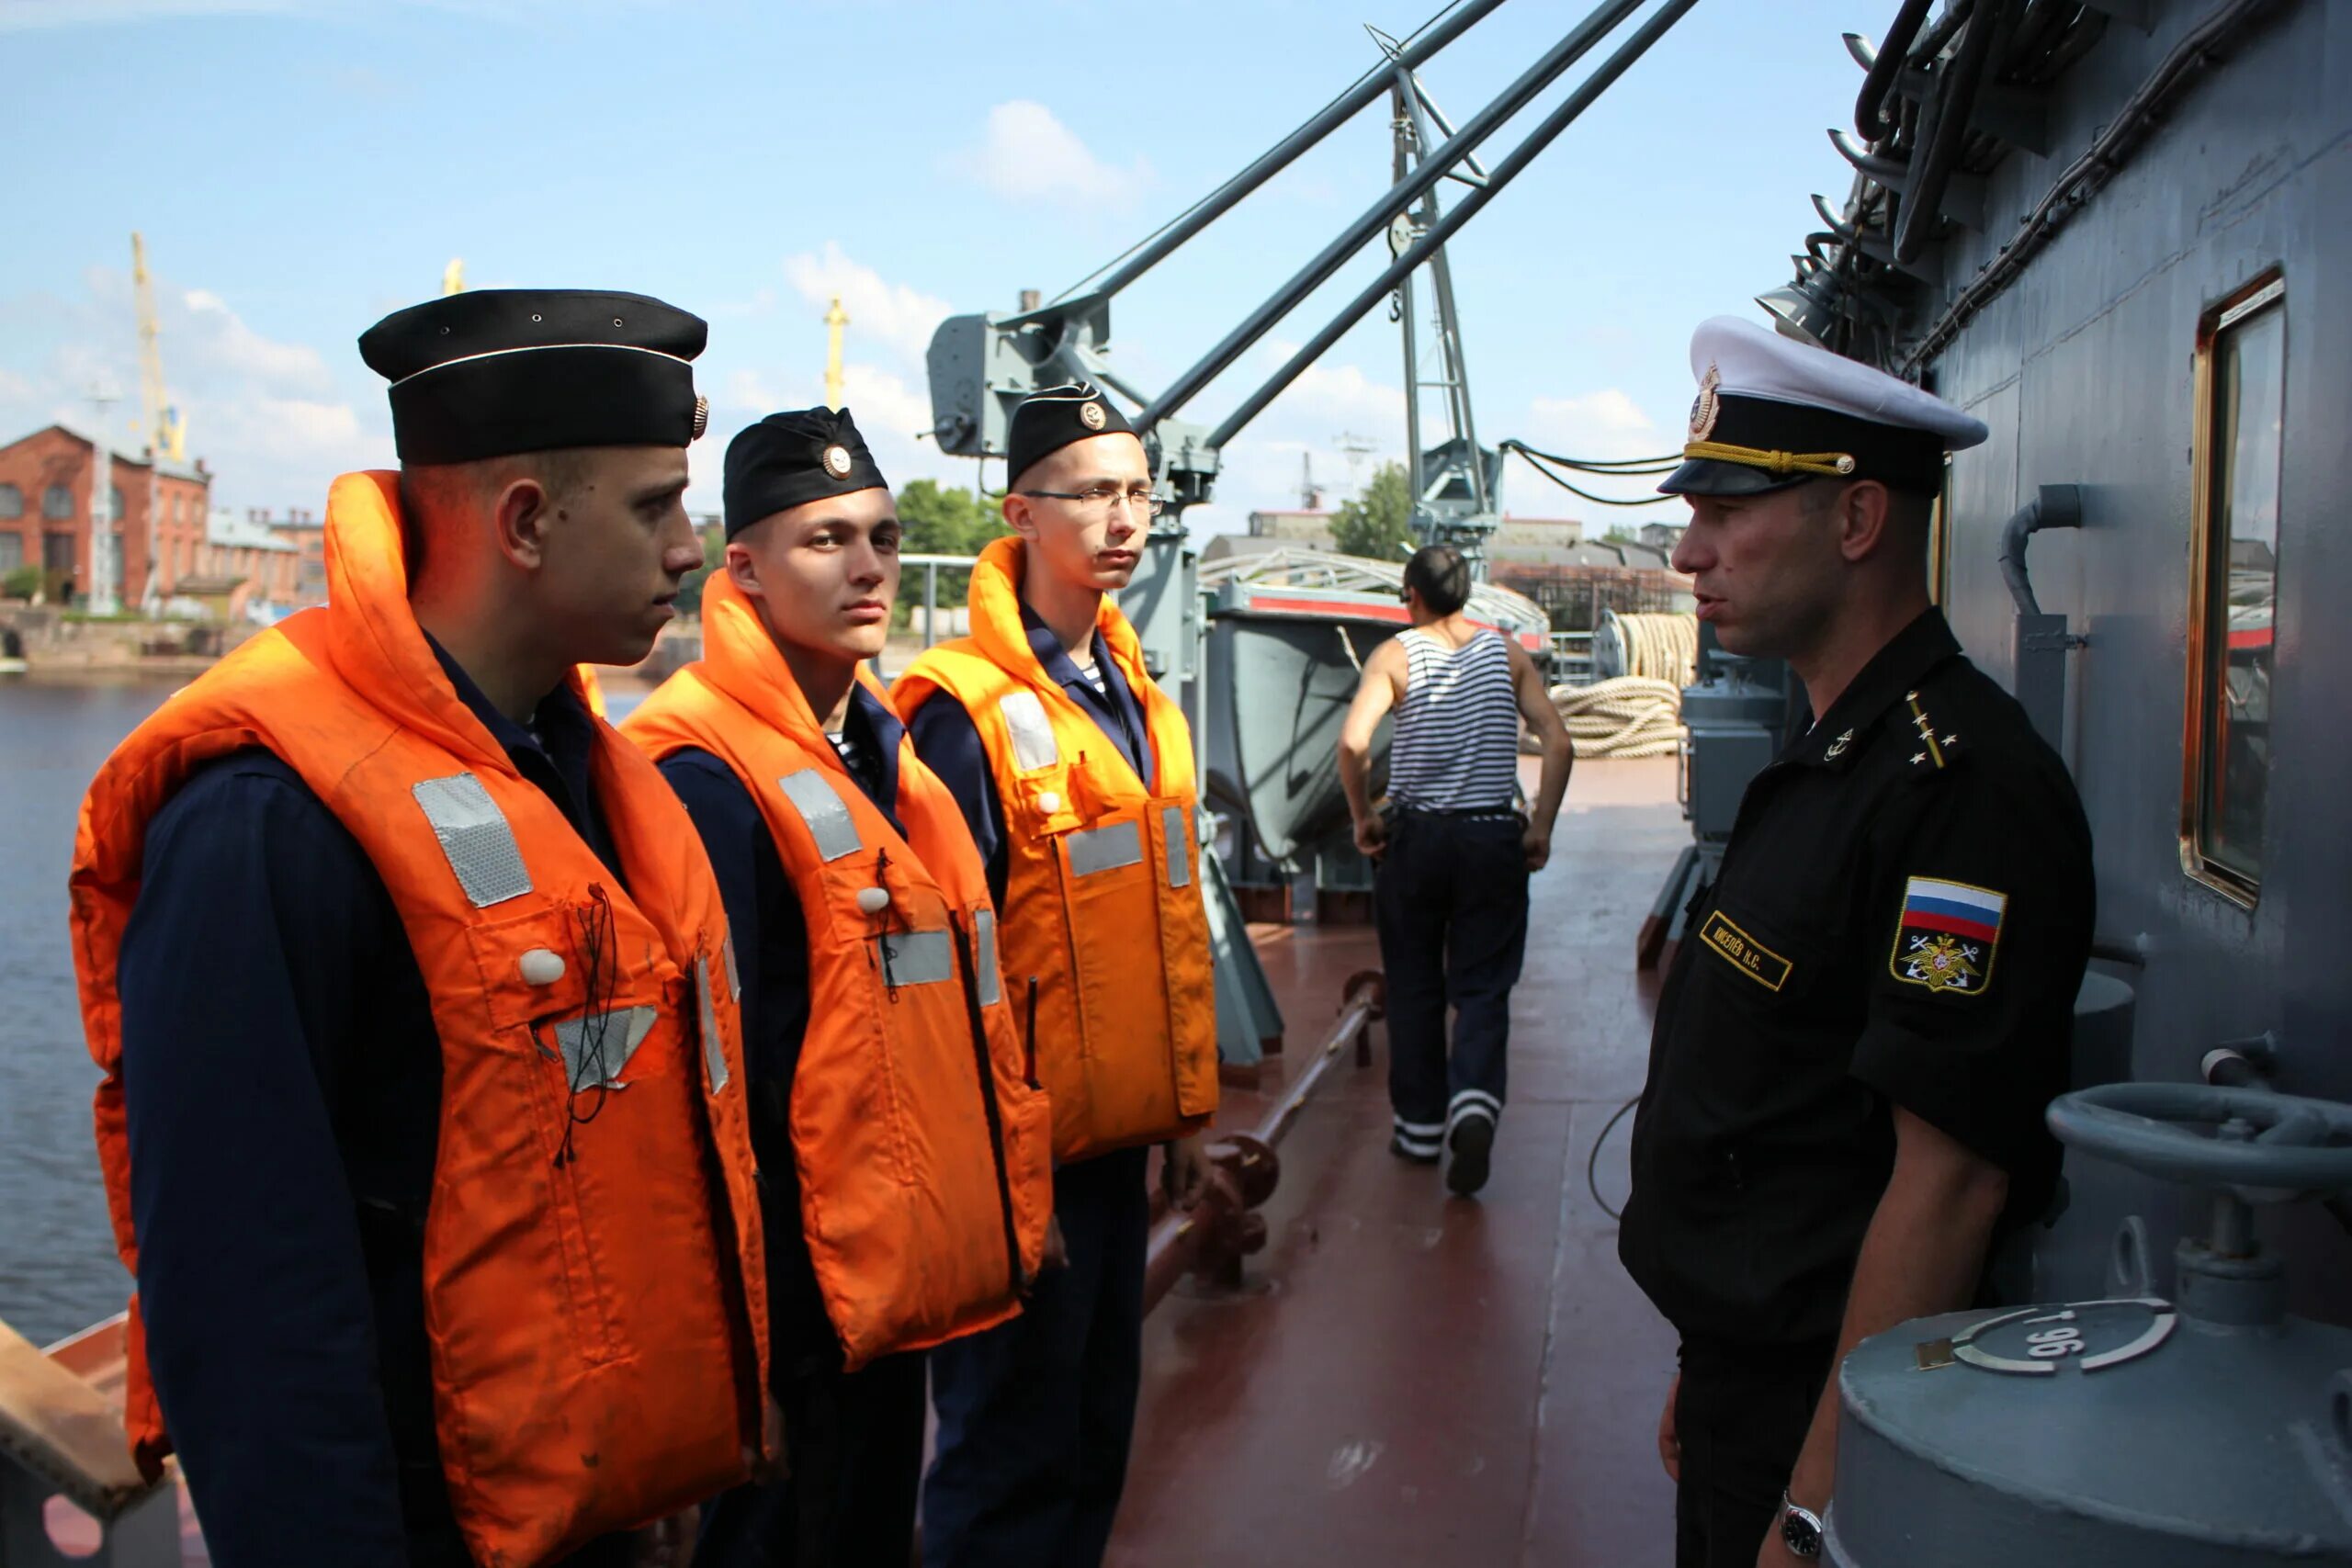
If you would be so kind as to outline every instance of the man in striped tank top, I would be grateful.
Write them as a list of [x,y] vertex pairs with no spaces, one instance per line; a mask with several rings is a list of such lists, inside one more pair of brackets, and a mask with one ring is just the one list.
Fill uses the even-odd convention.
[[[1375,912],[1387,987],[1394,1153],[1413,1163],[1435,1164],[1449,1148],[1448,1187],[1465,1197],[1484,1187],[1505,1090],[1510,992],[1520,974],[1526,935],[1529,874],[1543,868],[1573,759],[1569,738],[1535,665],[1522,648],[1464,615],[1473,580],[1460,551],[1440,544],[1419,550],[1407,565],[1401,592],[1413,625],[1368,657],[1340,740],[1339,763],[1360,851],[1376,860]],[[1516,784],[1521,719],[1541,739],[1542,773],[1532,807],[1521,812]],[[1370,757],[1378,725],[1394,711],[1385,811],[1370,806]],[[1455,1010],[1453,1049],[1447,1051],[1446,1013]]]

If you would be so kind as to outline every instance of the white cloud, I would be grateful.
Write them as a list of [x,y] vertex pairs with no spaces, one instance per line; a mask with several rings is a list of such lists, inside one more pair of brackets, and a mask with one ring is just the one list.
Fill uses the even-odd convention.
[[310,345],[276,342],[254,331],[218,296],[202,289],[191,289],[183,297],[188,313],[177,335],[192,346],[198,360],[268,385],[323,391],[332,381],[321,355]]
[[849,258],[837,241],[828,240],[821,254],[800,253],[785,261],[786,276],[805,301],[821,312],[838,296],[850,321],[845,330],[845,344],[882,344],[911,368],[921,367],[933,333],[952,310],[948,302],[901,284],[888,283],[874,268]]
[[[338,471],[391,462],[391,445],[380,400],[344,401],[324,357],[312,346],[271,336],[249,324],[220,293],[204,288],[170,288],[159,278],[155,289],[167,398],[187,421],[190,458],[202,458],[216,476],[215,501],[226,506],[315,506]],[[131,279],[122,271],[93,266],[76,297],[26,296],[0,301],[0,316],[15,351],[0,367],[0,439],[10,438],[54,420],[85,429],[97,415],[90,401],[92,388],[104,387],[119,399],[106,413],[106,434],[119,451],[136,452],[146,443]]]
[[1149,163],[1138,154],[1132,164],[1123,168],[1099,158],[1042,103],[1019,98],[997,105],[989,110],[980,145],[956,156],[951,163],[960,172],[977,178],[990,193],[1013,200],[1070,206],[1129,206],[1154,179]]
[[1623,390],[1609,388],[1579,396],[1562,398],[1538,397],[1532,401],[1527,440],[1532,445],[1580,458],[1609,460],[1656,455],[1672,447],[1648,415]]

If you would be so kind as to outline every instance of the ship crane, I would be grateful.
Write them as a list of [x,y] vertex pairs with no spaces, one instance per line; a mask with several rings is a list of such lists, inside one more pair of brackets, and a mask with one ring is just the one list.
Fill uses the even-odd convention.
[[[1426,266],[1432,268],[1442,318],[1453,314],[1442,258],[1447,243],[1697,3],[1663,0],[1595,68],[1502,157],[1486,164],[1478,153],[1493,133],[1645,7],[1644,0],[1605,0],[1458,129],[1438,116],[1414,73],[1503,2],[1464,0],[1409,39],[1381,39],[1385,59],[1283,140],[1137,246],[1055,299],[1011,312],[953,316],[936,331],[927,358],[936,439],[944,452],[972,457],[1002,457],[1012,409],[1036,389],[1084,378],[1136,406],[1132,420],[1148,447],[1169,504],[1153,528],[1153,544],[1129,604],[1147,610],[1172,597],[1155,585],[1176,570],[1189,508],[1211,500],[1223,448],[1339,339]],[[1399,123],[1396,182],[1193,365],[1155,393],[1137,387],[1110,363],[1112,300],[1364,107],[1385,96],[1395,104]],[[1178,418],[1194,399],[1352,258],[1380,242],[1391,251],[1387,265],[1234,409],[1213,425]],[[1449,404],[1467,504],[1442,515],[1417,493],[1417,512],[1474,546],[1490,526],[1495,470],[1468,457],[1476,446],[1455,323],[1442,320]],[[1136,616],[1154,662],[1181,663],[1187,654],[1144,614]],[[1467,187],[1457,204],[1441,212],[1431,193],[1446,178]],[[1408,367],[1414,405],[1421,389],[1418,367]]]

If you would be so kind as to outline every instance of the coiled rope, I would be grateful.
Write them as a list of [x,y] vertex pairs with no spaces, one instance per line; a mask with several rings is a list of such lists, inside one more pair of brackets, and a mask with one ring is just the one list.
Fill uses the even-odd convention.
[[[1596,670],[1607,670],[1611,674],[1669,681],[1680,687],[1695,678],[1698,639],[1696,616],[1689,614],[1626,614],[1606,611],[1595,637]],[[1601,658],[1604,647],[1615,649],[1614,659]]]
[[1683,744],[1684,733],[1679,717],[1679,691],[1694,678],[1698,641],[1696,617],[1687,614],[1622,614],[1608,612],[1595,638],[1597,655],[1605,644],[1616,656],[1602,662],[1619,667],[1621,673],[1588,685],[1561,685],[1548,694],[1562,716],[1578,757],[1639,758],[1676,754]]
[[1583,686],[1562,685],[1552,688],[1549,694],[1564,721],[1578,758],[1637,758],[1677,754],[1683,743],[1684,734],[1679,719],[1679,684],[1673,681],[1627,675]]

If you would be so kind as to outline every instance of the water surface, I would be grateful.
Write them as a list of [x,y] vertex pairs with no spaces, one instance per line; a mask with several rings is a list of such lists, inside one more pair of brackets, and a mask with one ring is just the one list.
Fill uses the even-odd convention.
[[181,682],[174,681],[43,682],[0,676],[0,1318],[36,1343],[49,1343],[122,1308],[130,1285],[111,1239],[92,1133],[90,1097],[99,1077],[83,1044],[66,925],[66,883],[80,802],[90,778],[110,750]]

